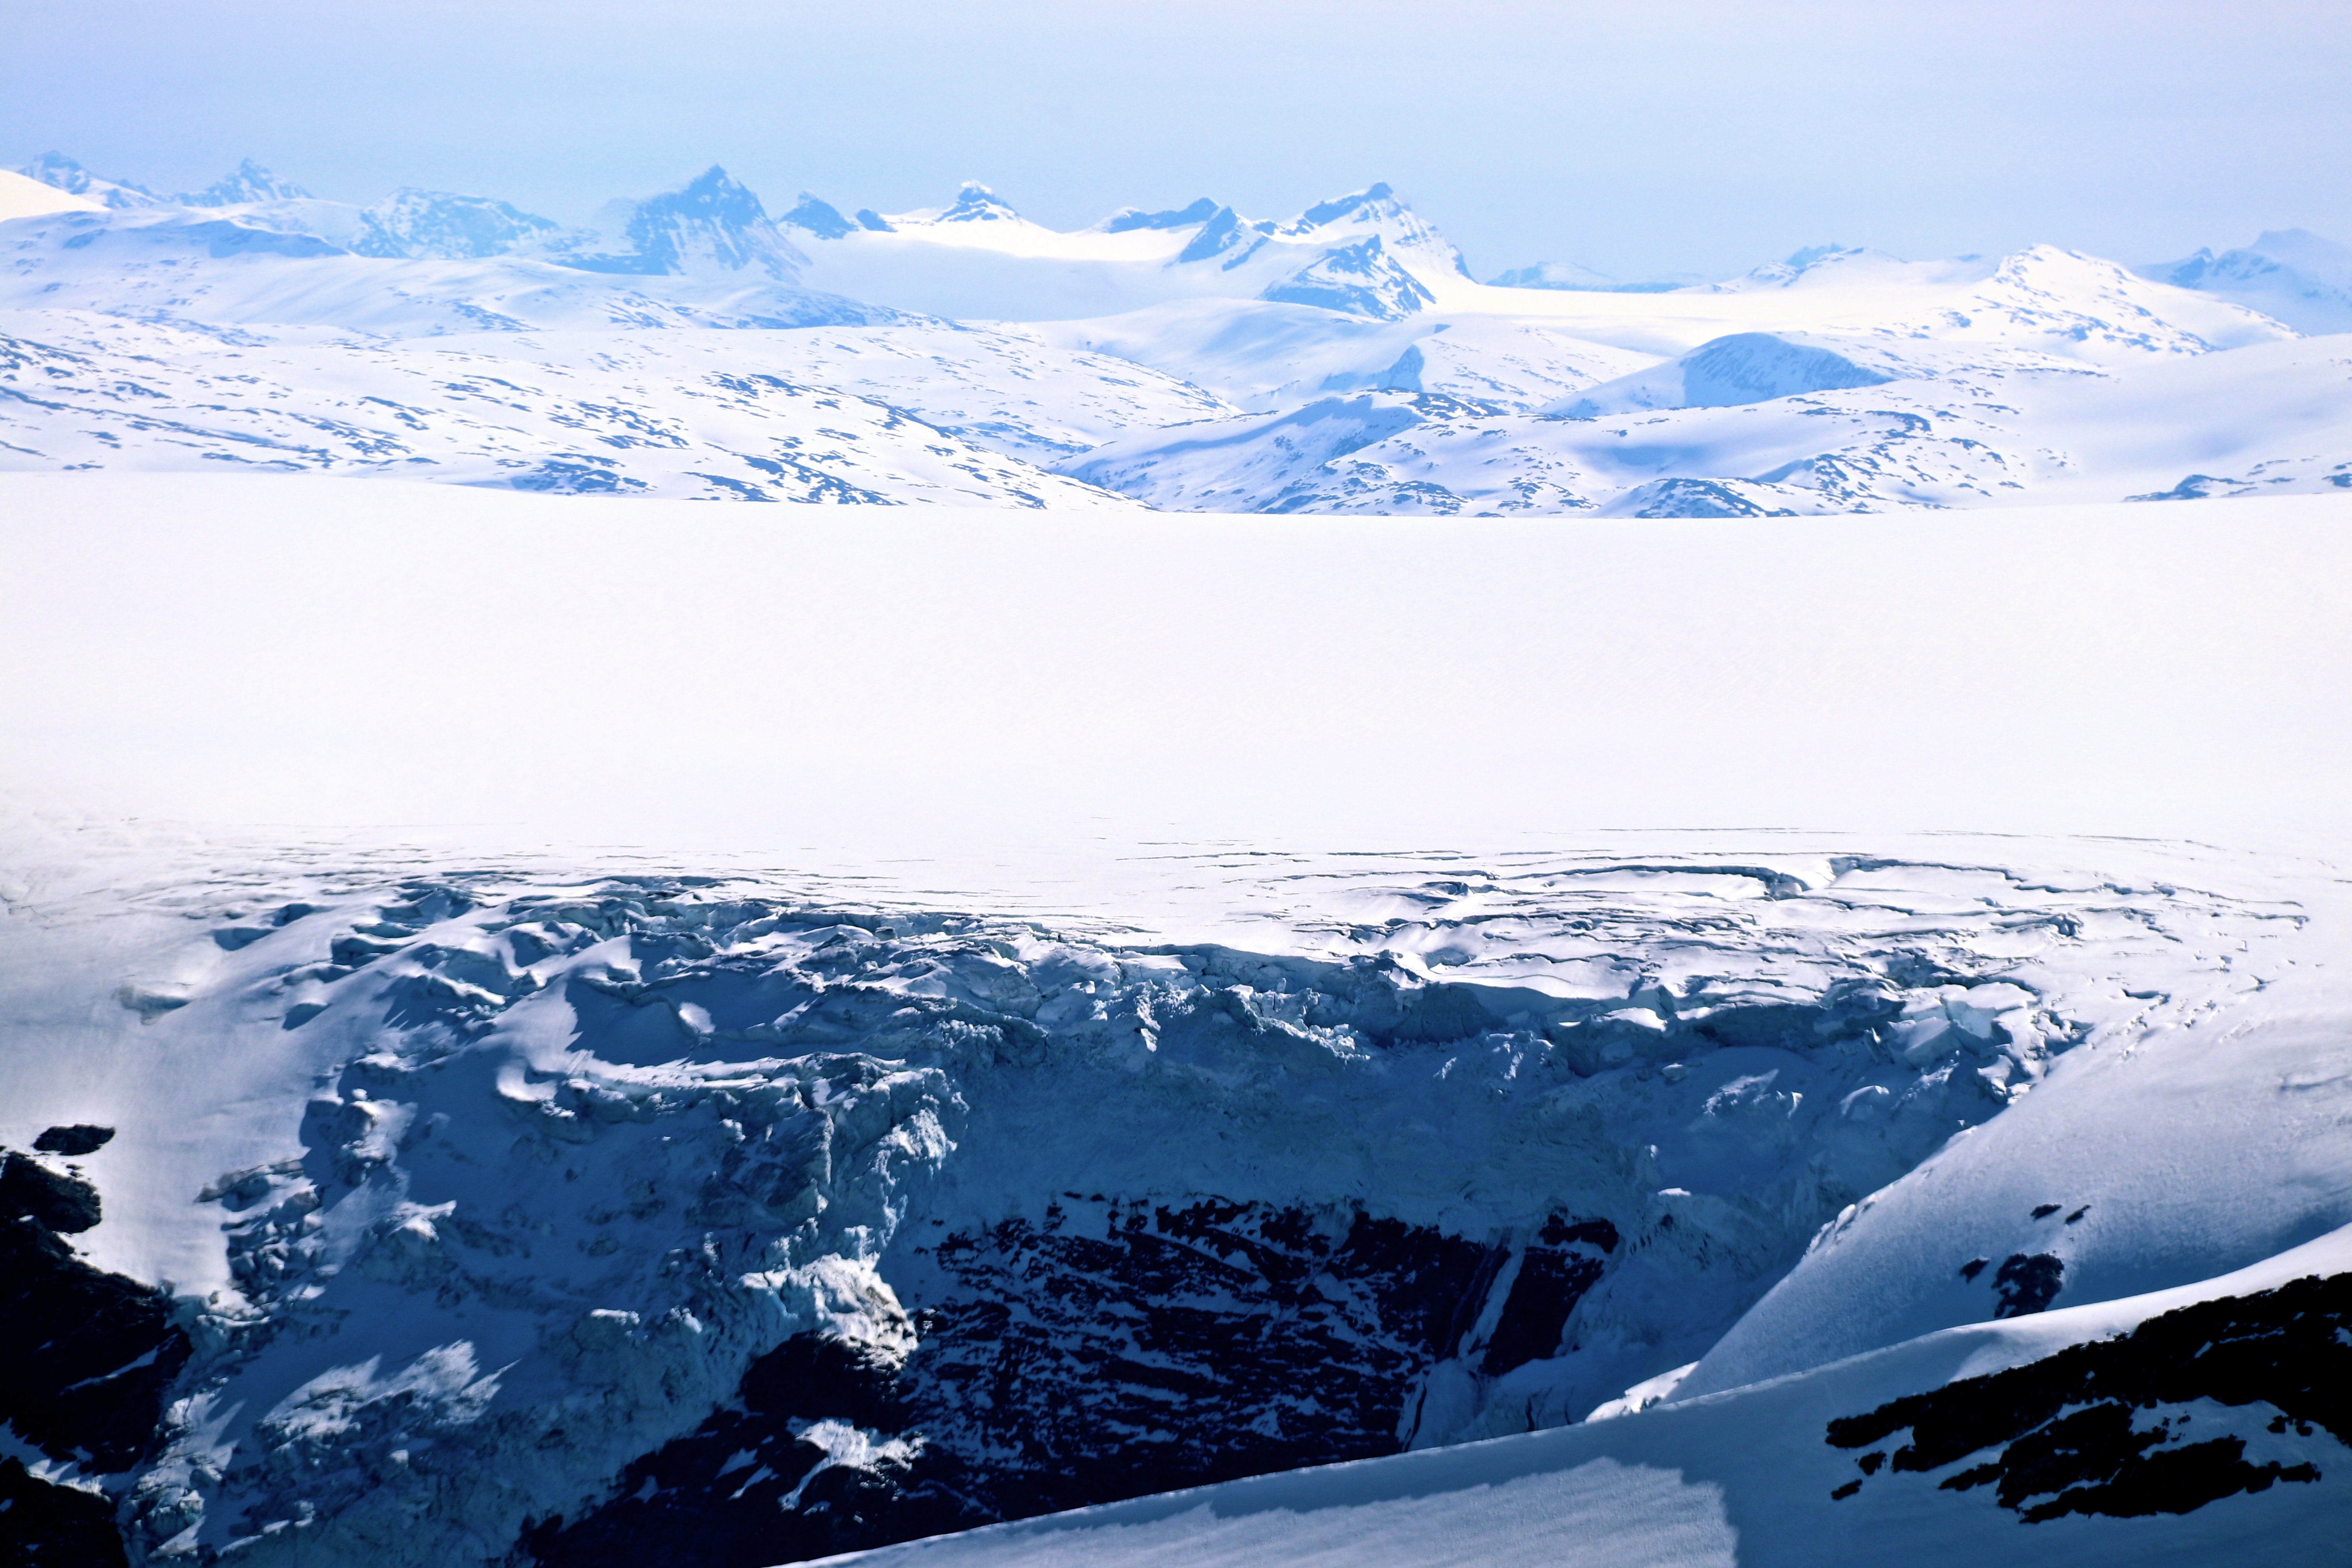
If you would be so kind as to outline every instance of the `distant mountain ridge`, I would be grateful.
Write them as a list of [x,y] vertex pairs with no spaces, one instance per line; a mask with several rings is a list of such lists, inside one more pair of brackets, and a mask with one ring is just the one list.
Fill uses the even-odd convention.
[[2206,247],[2181,260],[2141,268],[2142,275],[2174,286],[2210,293],[2270,315],[2303,331],[2315,334],[2352,331],[2352,247],[2298,228],[2262,233],[2252,245],[2216,254]]
[[[908,447],[855,483],[878,496],[1117,494],[1160,510],[1769,516],[2068,499],[2148,500],[2332,491],[2352,487],[2351,399],[2328,345],[2291,341],[2352,289],[2352,252],[2299,231],[2140,271],[2050,245],[2003,257],[1912,261],[1864,247],[1821,245],[1654,304],[1593,269],[1550,263],[1477,282],[1457,248],[1383,183],[1263,219],[1206,195],[1160,209],[1129,206],[1066,232],[1033,221],[996,187],[968,180],[941,205],[885,214],[804,192],[776,212],[720,165],[575,226],[486,196],[406,186],[365,207],[315,196],[251,160],[195,195],[167,197],[50,153],[0,186],[0,339],[25,345],[0,372],[0,467],[177,467],[232,463],[360,474],[395,460],[452,482],[509,482],[551,451],[600,494],[731,494],[753,430],[774,429],[757,376],[877,402],[1033,469],[1013,481],[979,458],[965,480],[929,478],[920,437],[797,433],[793,463],[856,467],[857,452]],[[479,335],[468,353],[509,364],[515,408],[488,418],[462,394],[362,353],[367,342]],[[89,320],[166,327],[146,368]],[[214,366],[206,340],[254,357],[240,373]],[[361,333],[300,364],[265,357]],[[769,338],[652,346],[719,329]]]
[[592,242],[571,242],[549,247],[549,258],[588,270],[640,275],[679,275],[704,272],[756,270],[779,282],[793,280],[807,258],[782,233],[755,194],[714,163],[680,189],[640,200],[610,203],[593,226],[602,240],[620,242],[592,250]]

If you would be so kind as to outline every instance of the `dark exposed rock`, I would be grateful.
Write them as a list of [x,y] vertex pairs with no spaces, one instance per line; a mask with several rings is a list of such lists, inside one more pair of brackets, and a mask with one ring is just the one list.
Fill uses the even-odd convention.
[[36,1479],[16,1458],[0,1458],[0,1560],[31,1568],[110,1568],[128,1563],[124,1548],[113,1521],[113,1504],[105,1497]]
[[1604,1267],[1600,1259],[1572,1247],[1577,1244],[1612,1251],[1618,1239],[1614,1227],[1604,1220],[1569,1227],[1556,1218],[1545,1225],[1538,1239],[1547,1244],[1525,1248],[1518,1269],[1482,1361],[1481,1371],[1496,1377],[1530,1361],[1550,1357],[1558,1352],[1567,1321],[1577,1301],[1601,1279]]
[[1995,1276],[1995,1288],[2000,1299],[1993,1313],[1997,1319],[2035,1314],[2046,1310],[2063,1287],[2063,1261],[2052,1254],[2017,1255],[2005,1258]]
[[160,1291],[90,1267],[36,1219],[18,1217],[0,1226],[0,1324],[5,1324],[9,1353],[0,1357],[0,1418],[11,1423],[18,1435],[57,1459],[79,1459],[85,1468],[103,1473],[125,1470],[139,1460],[154,1437],[169,1383],[190,1355],[190,1342],[171,1321],[167,1300]]
[[100,1222],[101,1205],[95,1186],[77,1177],[54,1171],[25,1156],[11,1152],[0,1156],[0,1222],[29,1218],[52,1232],[70,1234],[89,1230]]
[[755,1363],[743,1380],[738,1408],[719,1412],[697,1431],[631,1464],[619,1481],[616,1500],[572,1522],[549,1520],[526,1534],[523,1545],[535,1562],[572,1568],[636,1568],[649,1561],[751,1568],[954,1528],[960,1519],[931,1524],[904,1498],[905,1467],[889,1463],[862,1468],[828,1465],[826,1448],[803,1436],[814,1422],[833,1419],[866,1431],[897,1429],[907,1420],[892,1369],[838,1342],[802,1334]]
[[89,1124],[74,1124],[48,1128],[39,1134],[33,1144],[36,1152],[77,1158],[93,1152],[111,1140],[115,1134],[113,1128]]
[[1016,1517],[1255,1473],[1396,1451],[1405,1404],[1428,1366],[1458,1352],[1508,1253],[1504,1247],[1354,1210],[1324,1214],[1203,1198],[1178,1206],[1109,1202],[1082,1218],[1052,1210],[1041,1226],[1012,1220],[983,1235],[950,1236],[933,1251],[944,1285],[921,1312],[924,1344],[908,1367],[916,1416],[929,1443],[915,1485],[920,1493],[953,1499],[971,1519]]
[[[2126,1336],[2075,1346],[2029,1365],[1956,1383],[1829,1423],[1827,1441],[1843,1448],[1868,1447],[1907,1429],[1911,1440],[1891,1455],[1893,1472],[1932,1472],[1982,1455],[1990,1457],[1940,1481],[1943,1489],[1963,1490],[1991,1485],[2000,1505],[2036,1522],[2073,1513],[2125,1516],[2189,1512],[2219,1498],[2320,1479],[2315,1463],[2251,1462],[2238,1436],[2184,1443],[2194,1401],[2269,1407],[2273,1434],[2309,1436],[2315,1423],[2344,1444],[2352,1438],[2352,1275],[2306,1279],[2256,1295],[2202,1302],[2150,1319]],[[1859,1461],[1866,1476],[1877,1470],[1875,1452]],[[1850,1496],[1862,1483],[1851,1480],[1832,1495]]]
[[[756,1364],[733,1408],[628,1469],[607,1504],[576,1521],[544,1523],[523,1542],[540,1563],[582,1568],[662,1560],[747,1568],[1257,1473],[1400,1451],[1408,1406],[1433,1364],[1463,1352],[1513,1249],[1346,1207],[1321,1212],[1202,1197],[1172,1205],[1070,1194],[1038,1221],[1008,1219],[984,1231],[948,1234],[926,1249],[937,1274],[913,1299],[920,1344],[898,1370],[835,1344],[799,1338]],[[1567,1316],[1621,1239],[1611,1222],[1553,1217],[1524,1250],[1479,1369],[1491,1374],[1556,1352]],[[895,1450],[862,1466],[833,1465],[808,1433],[818,1421],[842,1422]]]

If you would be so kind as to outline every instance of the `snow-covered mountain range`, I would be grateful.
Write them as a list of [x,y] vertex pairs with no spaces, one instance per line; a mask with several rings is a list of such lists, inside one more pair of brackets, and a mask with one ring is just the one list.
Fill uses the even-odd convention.
[[[2300,232],[2142,271],[2045,245],[2006,258],[1912,263],[1863,248],[1816,247],[1719,284],[1630,287],[1552,263],[1478,284],[1459,252],[1383,184],[1276,219],[1249,218],[1209,197],[1168,211],[1125,210],[1073,233],[1044,227],[977,183],[938,209],[849,213],[806,192],[779,215],[721,169],[571,226],[490,198],[404,189],[366,207],[321,200],[250,163],[201,194],[168,198],[48,154],[1,191],[0,464],[23,468],[228,464],[533,485],[558,472],[601,494],[999,500],[1104,505],[1099,490],[1169,510],[1743,515],[2305,491],[2352,485],[2352,376],[2331,332],[2352,323],[2344,250]],[[888,408],[953,468],[960,441],[1014,462],[960,489],[909,457],[869,459],[792,421],[740,426],[684,417],[742,399],[745,374]],[[513,417],[483,418],[482,377],[515,386]],[[435,376],[464,336],[465,379]],[[840,481],[774,483],[780,467]]]

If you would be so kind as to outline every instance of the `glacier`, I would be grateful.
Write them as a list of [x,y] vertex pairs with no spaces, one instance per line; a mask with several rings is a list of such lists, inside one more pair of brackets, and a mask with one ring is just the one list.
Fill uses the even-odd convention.
[[248,160],[205,190],[170,195],[50,153],[0,178],[0,1322],[36,1349],[0,1370],[0,1539],[44,1562],[366,1565],[1001,1562],[2209,1562],[2232,1540],[2322,1555],[2341,1531],[2351,1147],[2346,1144],[2341,572],[2352,456],[2343,247],[2299,230],[2137,268],[2055,245],[1928,261],[1822,245],[1727,279],[1621,282],[1562,262],[1481,274],[1389,184],[1255,217],[1212,195],[1055,230],[975,180],[940,205],[885,213],[806,190],[775,209],[719,164],[573,221],[461,191],[325,198]]
[[[2283,1185],[2221,1099],[2303,1084],[2273,1145],[2291,1169],[2342,1173],[2333,1028],[2242,1023],[2330,994],[2294,977],[2337,906],[2309,868],[2148,848],[2124,880],[2044,844],[2035,862],[1724,849],[1642,860],[1599,850],[1496,858],[1198,858],[1122,916],[964,913],[906,887],[855,904],[741,874],[687,877],[236,857],[167,841],[149,850],[152,893],[42,876],[11,902],[9,1156],[103,1198],[80,1268],[170,1279],[165,1364],[183,1363],[152,1440],[43,1472],[118,1500],[136,1549],[154,1561],[601,1562],[631,1552],[725,1563],[807,1556],[1318,1461],[1361,1459],[1562,1426],[1674,1372],[1663,1410],[1996,1317],[2010,1287],[1952,1261],[2055,1245],[2062,1281],[2033,1306],[2125,1300],[2246,1268],[2350,1220],[2342,1176]],[[1180,940],[1194,908],[1246,905],[1278,885],[1287,904],[1250,942]],[[74,1163],[35,1152],[34,1123],[112,1130]],[[70,864],[54,828],[19,821],[12,864]],[[2200,1138],[2204,1221],[2182,1228],[2181,1141]],[[57,1007],[79,1019],[69,1059],[37,1047]],[[18,1430],[61,1456],[84,1428]]]

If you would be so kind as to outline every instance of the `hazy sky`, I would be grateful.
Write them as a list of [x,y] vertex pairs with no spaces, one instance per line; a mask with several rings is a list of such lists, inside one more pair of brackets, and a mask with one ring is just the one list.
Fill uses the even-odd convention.
[[983,179],[1038,221],[1076,227],[1121,205],[1171,206],[1207,194],[1255,216],[1286,216],[1318,198],[1385,178],[1461,245],[1479,276],[1544,258],[1581,261],[1629,278],[1677,270],[1721,276],[1811,243],[1868,244],[1912,257],[1992,251],[2045,239],[2138,262],[2297,226],[2352,242],[2352,8],[2340,0],[2075,4],[2074,0],[1547,4],[1520,0],[1193,0],[621,4],[600,0],[0,0],[0,162],[52,150],[166,190],[202,186],[247,154],[324,195],[366,202],[402,184],[494,195],[565,219],[613,195],[650,193],[719,161],[780,208],[804,186],[846,208],[936,205],[964,178]]

